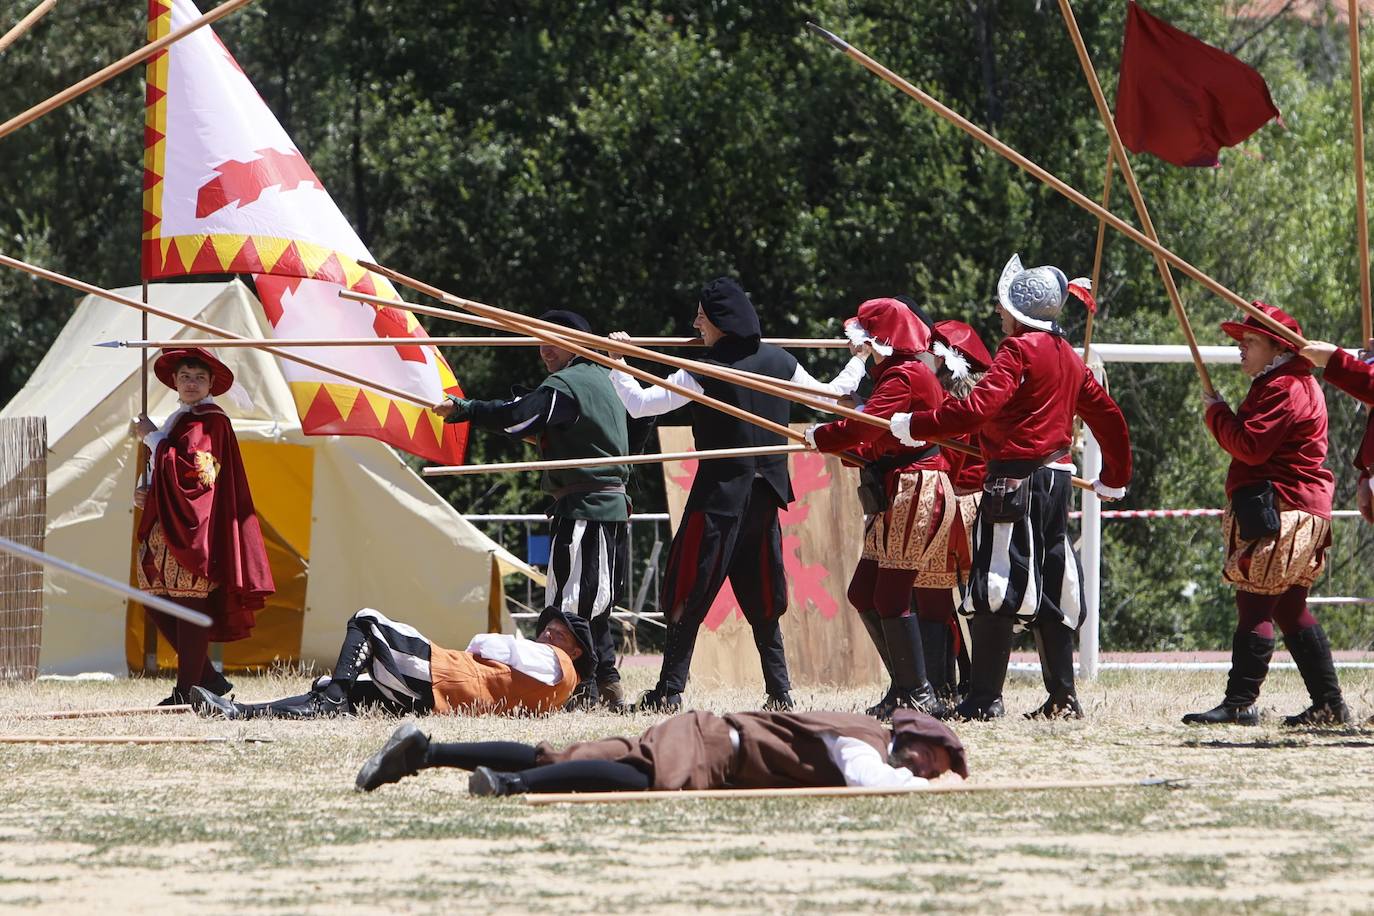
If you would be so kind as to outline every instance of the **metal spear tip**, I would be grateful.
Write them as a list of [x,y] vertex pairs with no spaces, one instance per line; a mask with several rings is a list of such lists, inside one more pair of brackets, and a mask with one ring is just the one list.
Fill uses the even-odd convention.
[[807,28],[839,50],[846,53],[850,48],[849,44],[831,32],[821,27],[814,23],[808,21],[806,24]]
[[118,340],[110,340],[112,341],[101,342],[93,344],[92,346],[108,348],[118,348],[127,346],[126,342]]

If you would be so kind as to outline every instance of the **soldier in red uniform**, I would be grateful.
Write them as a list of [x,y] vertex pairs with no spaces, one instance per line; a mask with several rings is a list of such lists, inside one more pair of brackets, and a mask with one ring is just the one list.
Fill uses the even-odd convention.
[[[956,503],[946,472],[949,464],[939,448],[925,443],[905,447],[886,429],[845,419],[807,429],[807,441],[825,453],[856,453],[865,463],[861,473],[861,500],[865,502],[866,523],[863,551],[848,588],[848,599],[860,616],[892,678],[888,692],[867,713],[886,719],[898,708],[916,708],[942,714],[944,708],[929,684],[921,621],[946,619],[953,611],[952,588],[956,579],[947,562],[950,533],[956,514]],[[862,302],[855,317],[846,322],[846,335],[872,349],[874,389],[863,407],[866,414],[880,417],[937,406],[945,395],[934,373],[917,357],[930,346],[930,330],[901,302],[889,297]],[[913,587],[917,612],[913,614]]]
[[[1185,715],[1184,723],[1258,725],[1257,701],[1275,645],[1273,626],[1276,621],[1311,696],[1312,707],[1283,721],[1288,726],[1345,723],[1351,719],[1339,686],[1327,637],[1305,604],[1310,587],[1323,567],[1325,552],[1330,543],[1330,516],[1334,477],[1323,465],[1328,451],[1326,402],[1308,363],[1293,346],[1250,316],[1243,323],[1223,322],[1222,329],[1241,343],[1242,370],[1253,379],[1248,394],[1234,413],[1220,396],[1205,396],[1207,428],[1232,458],[1225,483],[1229,505],[1222,521],[1226,549],[1223,579],[1236,587],[1238,622],[1232,645],[1232,665],[1223,702],[1209,711]],[[1256,301],[1255,306],[1301,335],[1299,324],[1281,310]]]
[[831,786],[915,786],[951,772],[961,778],[968,776],[966,756],[960,740],[944,724],[914,710],[897,710],[889,728],[870,716],[848,713],[745,712],[722,715],[698,711],[675,715],[653,726],[636,738],[614,737],[556,748],[547,743],[532,746],[515,742],[432,743],[412,722],[400,727],[380,750],[361,767],[356,780],[357,789],[367,792],[429,768],[450,767],[474,771],[468,786],[473,795],[498,796],[536,792],[589,792],[731,788],[785,788]]
[[175,690],[159,706],[189,703],[191,687],[201,685],[225,693],[230,686],[209,662],[209,642],[232,642],[250,636],[256,612],[275,588],[231,420],[212,400],[235,384],[231,370],[202,347],[163,350],[153,365],[157,378],[178,393],[179,405],[160,428],[145,416],[135,418],[134,429],[151,451],[149,486],[136,492],[135,504],[144,508],[138,531],[139,550],[136,571],[138,587],[152,594],[169,596],[184,606],[210,615],[213,625],[206,629],[152,611],[157,627],[178,655],[178,672]]
[[[1361,354],[1365,359],[1358,359],[1331,343],[1310,340],[1308,346],[1301,351],[1301,355],[1316,366],[1324,368],[1323,377],[1325,381],[1367,405],[1374,405],[1374,369],[1368,361],[1370,353],[1374,353],[1374,338],[1366,342],[1366,348]],[[1357,492],[1357,508],[1366,522],[1374,523],[1374,484],[1370,481],[1374,472],[1374,410],[1370,410],[1364,437],[1351,461],[1359,473]]]
[[1004,715],[1002,692],[1015,628],[1031,627],[1035,635],[1048,699],[1032,717],[1081,716],[1073,673],[1073,636],[1082,619],[1081,575],[1067,530],[1073,466],[1070,457],[1074,414],[1081,416],[1103,446],[1104,472],[1093,488],[1105,499],[1120,498],[1130,477],[1131,461],[1128,430],[1123,415],[1070,346],[1056,320],[1070,294],[1085,297],[1087,281],[1069,282],[1057,267],[1024,269],[1015,255],[1005,267],[998,285],[999,310],[1005,335],[988,372],[963,401],[952,397],[936,408],[893,416],[890,427],[900,440],[911,445],[929,436],[948,437],[978,431],[987,465],[986,481],[975,524],[970,592],[960,611],[968,617],[972,656],[970,693],[955,710],[959,717],[985,719]]

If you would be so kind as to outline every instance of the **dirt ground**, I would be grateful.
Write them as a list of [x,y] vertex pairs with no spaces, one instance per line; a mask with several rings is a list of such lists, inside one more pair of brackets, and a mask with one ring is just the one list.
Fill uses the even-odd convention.
[[[1017,718],[955,727],[969,748],[974,779],[984,781],[1186,776],[1188,789],[1138,788],[829,800],[662,801],[658,803],[530,808],[520,800],[469,798],[463,771],[431,771],[364,796],[352,789],[357,767],[398,725],[394,718],[232,723],[185,715],[43,722],[22,716],[42,710],[145,705],[169,693],[168,680],[0,685],[0,733],[7,735],[149,734],[225,737],[222,744],[130,746],[0,744],[0,910],[210,913],[469,910],[475,912],[1075,912],[1350,912],[1370,908],[1374,892],[1374,727],[1287,732],[1275,720],[1306,705],[1296,674],[1276,671],[1262,701],[1269,718],[1259,729],[1183,727],[1178,716],[1217,701],[1224,673],[1110,672],[1081,689],[1089,717],[1079,722],[1033,723]],[[653,717],[579,713],[534,719],[434,717],[421,724],[440,740],[568,741],[643,730]],[[237,677],[239,700],[255,701],[305,689],[303,676]],[[798,690],[807,709],[856,709],[877,699],[870,691]],[[693,690],[688,701],[717,711],[757,707],[762,691]],[[1363,719],[1374,712],[1374,670],[1343,670],[1348,699]],[[1007,693],[1009,709],[1027,711],[1043,699],[1034,679],[1018,675]],[[626,667],[630,689],[649,687],[653,669]]]

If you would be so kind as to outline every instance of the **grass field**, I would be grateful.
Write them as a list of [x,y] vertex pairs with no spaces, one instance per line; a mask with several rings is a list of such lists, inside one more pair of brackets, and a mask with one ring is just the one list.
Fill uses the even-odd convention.
[[[76,912],[541,912],[1104,912],[1348,912],[1371,908],[1374,887],[1374,729],[1288,731],[1276,728],[1276,716],[1307,705],[1295,672],[1275,672],[1262,703],[1271,719],[1258,729],[1184,727],[1178,716],[1217,701],[1224,673],[1111,673],[1082,690],[1087,720],[1037,724],[1018,719],[955,726],[969,748],[974,780],[1181,776],[1195,781],[1185,790],[1146,788],[846,800],[674,801],[635,805],[527,808],[522,801],[469,799],[462,771],[432,771],[364,796],[352,790],[356,769],[398,724],[392,719],[228,723],[184,715],[60,721],[22,720],[22,713],[61,708],[145,705],[168,694],[168,680],[0,685],[0,732],[7,734],[133,734],[227,736],[232,743],[195,746],[0,745],[0,909]],[[653,718],[580,713],[537,719],[437,717],[422,723],[439,740],[567,741],[642,730]],[[240,700],[258,700],[304,689],[304,677],[236,677]],[[853,709],[874,700],[873,690],[797,692],[805,708]],[[761,692],[690,691],[694,705],[719,710],[755,708]],[[1347,697],[1363,718],[1374,711],[1374,671],[1344,671]],[[1037,682],[1018,677],[1007,692],[1009,709],[1027,711],[1043,699]],[[647,688],[651,670],[626,669],[630,688]]]

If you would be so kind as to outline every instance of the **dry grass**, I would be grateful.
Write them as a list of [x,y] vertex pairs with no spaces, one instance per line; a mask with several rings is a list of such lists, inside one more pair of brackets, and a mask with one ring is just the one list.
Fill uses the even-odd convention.
[[[1195,730],[1177,724],[1180,713],[1213,704],[1224,677],[1219,673],[1111,673],[1082,691],[1090,717],[1083,722],[1038,724],[1016,719],[960,726],[977,780],[1165,775],[1194,777],[1195,787],[830,801],[660,802],[652,805],[529,809],[519,801],[469,799],[463,772],[433,771],[363,797],[351,788],[356,768],[397,725],[390,719],[230,723],[180,716],[38,722],[16,716],[41,709],[145,705],[168,693],[168,681],[0,685],[0,732],[39,734],[168,734],[269,737],[274,743],[162,747],[0,745],[0,908],[64,911],[336,912],[340,910],[521,912],[794,911],[1076,911],[1347,912],[1367,907],[1374,884],[1374,799],[1369,777],[1374,730],[1350,729],[1290,733],[1273,726]],[[540,719],[434,718],[424,724],[440,740],[568,741],[643,729],[652,719],[576,713]],[[238,678],[240,699],[257,700],[303,689],[303,677]],[[1277,672],[1264,699],[1271,711],[1293,712],[1305,705],[1294,673]],[[805,707],[851,709],[872,700],[871,691],[798,691]],[[755,707],[762,692],[700,690],[688,697],[713,710]],[[1345,672],[1348,698],[1366,716],[1374,705],[1374,673]],[[1009,708],[1030,709],[1042,699],[1034,682],[1019,678],[1008,693]],[[651,671],[628,670],[631,688],[647,687]]]

